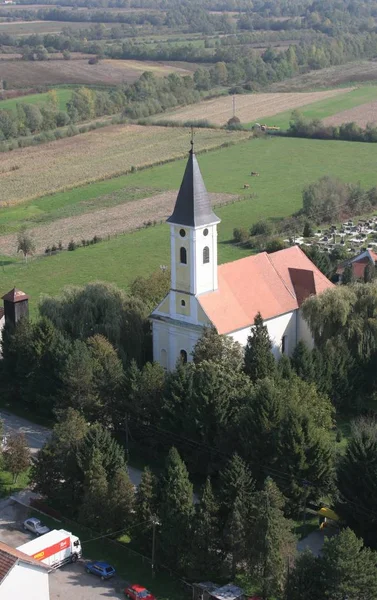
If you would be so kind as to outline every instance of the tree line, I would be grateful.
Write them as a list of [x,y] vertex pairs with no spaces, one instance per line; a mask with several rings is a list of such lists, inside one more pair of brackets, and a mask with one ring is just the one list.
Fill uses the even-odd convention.
[[338,126],[326,125],[319,119],[307,119],[297,111],[293,111],[288,131],[283,134],[288,136],[315,139],[327,139],[363,142],[369,142],[373,143],[377,142],[377,125],[374,123],[368,123],[365,128],[360,127],[354,122],[345,123]]

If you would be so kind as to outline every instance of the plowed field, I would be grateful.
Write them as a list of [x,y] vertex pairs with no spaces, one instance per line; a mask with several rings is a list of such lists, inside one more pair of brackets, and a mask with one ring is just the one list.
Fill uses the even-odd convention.
[[[150,197],[125,203],[115,207],[94,211],[75,217],[60,219],[48,225],[30,228],[28,232],[32,235],[36,246],[36,253],[43,253],[45,248],[61,241],[66,248],[71,239],[79,242],[83,239],[92,239],[95,235],[103,237],[111,236],[140,228],[147,221],[164,221],[172,212],[178,191],[168,191]],[[13,233],[0,237],[0,255],[14,255],[16,251],[16,237]],[[229,194],[210,194],[212,204],[219,206],[237,197]]]
[[364,127],[369,123],[377,123],[377,101],[375,101],[355,107],[351,109],[342,111],[332,116],[327,117],[322,121],[327,125],[340,125],[345,123],[356,122],[359,126]]
[[[236,106],[235,112],[242,123],[249,123],[263,117],[273,116],[284,111],[294,109],[321,100],[333,97],[339,94],[344,94],[348,89],[341,89],[331,90],[316,92],[294,93],[268,93],[241,95],[237,95],[235,100]],[[164,115],[164,119],[172,120],[182,122],[189,120],[196,120],[205,119],[215,124],[224,125],[232,116],[233,112],[231,96],[227,96],[204,101],[194,105],[190,105]],[[162,117],[154,119],[157,121],[162,119]]]
[[186,76],[190,71],[181,67],[175,67],[171,62],[168,66],[161,62],[126,60],[115,60],[109,59],[101,60],[97,65],[89,65],[87,59],[78,59],[80,60],[60,61],[51,60],[45,61],[4,61],[1,65],[1,78],[7,81],[9,87],[34,87],[38,85],[54,85],[67,83],[72,84],[99,84],[112,85],[136,81],[144,71],[151,71],[157,76],[165,76],[173,71]]
[[[126,173],[134,166],[135,168],[149,166],[161,161],[178,158],[185,156],[189,145],[189,132],[187,128],[146,127],[135,125],[115,125],[77,136],[33,147],[15,150],[1,155],[0,168],[0,205],[11,205],[32,198],[68,189],[88,183],[105,179]],[[231,132],[222,130],[202,129],[196,135],[196,150],[216,148],[225,143],[247,139],[251,132]]]

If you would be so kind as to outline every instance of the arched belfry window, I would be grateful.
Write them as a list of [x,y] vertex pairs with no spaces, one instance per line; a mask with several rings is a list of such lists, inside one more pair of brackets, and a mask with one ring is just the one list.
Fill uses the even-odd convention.
[[186,248],[182,247],[180,249],[180,260],[181,264],[187,264],[187,253]]
[[203,264],[209,263],[210,261],[210,254],[209,247],[205,246],[203,250]]
[[187,362],[187,353],[186,351],[182,349],[180,352],[180,359],[183,364],[186,364]]

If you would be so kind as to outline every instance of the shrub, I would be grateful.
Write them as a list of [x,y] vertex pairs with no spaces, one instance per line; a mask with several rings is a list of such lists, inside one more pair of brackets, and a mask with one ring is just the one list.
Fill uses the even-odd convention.
[[285,242],[280,238],[272,238],[267,241],[265,248],[266,253],[272,253],[281,250],[285,249],[287,246]]
[[54,243],[51,248],[51,252],[57,252],[57,247]]
[[67,251],[72,251],[76,250],[77,246],[77,244],[72,240],[71,240],[68,245],[67,249],[69,250]]
[[233,233],[233,238],[236,243],[246,243],[249,239],[249,233],[246,228],[234,228]]
[[250,235],[252,236],[259,235],[270,236],[273,232],[273,224],[268,221],[261,220],[254,224],[250,229]]

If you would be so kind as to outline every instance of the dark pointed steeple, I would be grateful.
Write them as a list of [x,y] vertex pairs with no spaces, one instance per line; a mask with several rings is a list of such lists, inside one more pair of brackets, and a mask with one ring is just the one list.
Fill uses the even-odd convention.
[[189,156],[184,175],[177,198],[173,213],[166,222],[189,227],[198,227],[221,222],[220,219],[216,216],[212,210],[211,203],[203,180],[197,160],[192,147],[190,151]]

